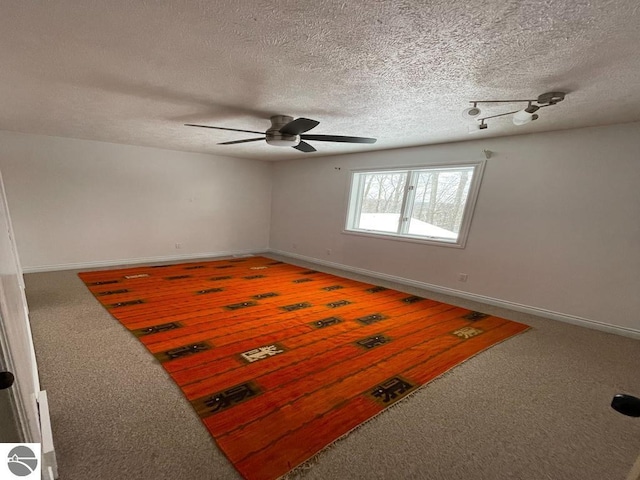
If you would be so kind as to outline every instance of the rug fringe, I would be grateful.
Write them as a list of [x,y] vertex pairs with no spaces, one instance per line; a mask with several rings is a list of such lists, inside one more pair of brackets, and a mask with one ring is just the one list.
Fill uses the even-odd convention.
[[406,400],[429,385],[434,381],[443,377],[456,368],[482,353],[504,342],[520,335],[532,329],[529,325],[527,328],[496,343],[491,345],[460,362],[443,372],[426,383],[420,386],[405,396],[385,408],[339,437],[332,442],[321,449],[312,456],[275,480],[295,480],[301,478],[319,462],[321,457],[328,451],[336,446],[336,444],[344,439],[349,435],[375,419],[380,415],[401,404]]

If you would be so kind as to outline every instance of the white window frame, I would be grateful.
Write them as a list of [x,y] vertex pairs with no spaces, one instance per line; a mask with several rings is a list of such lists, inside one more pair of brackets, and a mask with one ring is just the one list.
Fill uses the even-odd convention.
[[[348,234],[426,244],[458,248],[464,248],[466,245],[486,162],[485,160],[477,161],[446,163],[437,163],[404,167],[370,168],[354,169],[350,171],[347,198],[347,207],[343,233]],[[435,169],[452,168],[469,167],[474,168],[457,240],[451,240],[435,237],[412,235],[408,234],[409,222],[402,220],[406,217],[411,218],[411,211],[416,189],[411,187],[420,171]],[[359,223],[355,221],[361,210],[363,182],[357,182],[358,192],[353,192],[354,182],[357,174],[369,173],[373,174],[382,172],[389,173],[408,173],[408,180],[405,185],[405,190],[400,215],[398,233],[384,232],[351,227]]]

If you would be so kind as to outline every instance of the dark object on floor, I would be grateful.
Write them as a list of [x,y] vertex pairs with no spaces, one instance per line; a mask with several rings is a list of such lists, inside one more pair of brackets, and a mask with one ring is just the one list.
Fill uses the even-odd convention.
[[13,385],[14,381],[14,376],[11,372],[5,371],[1,372],[0,373],[0,389],[5,389],[9,388]]
[[625,394],[616,394],[612,400],[611,407],[620,413],[632,417],[640,417],[640,398]]

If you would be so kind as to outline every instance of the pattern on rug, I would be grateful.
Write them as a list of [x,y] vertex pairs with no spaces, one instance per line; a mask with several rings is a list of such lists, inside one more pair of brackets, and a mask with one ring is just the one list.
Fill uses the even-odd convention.
[[147,347],[185,394],[222,451],[247,480],[272,480],[284,475],[351,430],[446,371],[487,348],[529,328],[529,326],[397,291],[259,257],[87,272],[78,274],[99,302]]

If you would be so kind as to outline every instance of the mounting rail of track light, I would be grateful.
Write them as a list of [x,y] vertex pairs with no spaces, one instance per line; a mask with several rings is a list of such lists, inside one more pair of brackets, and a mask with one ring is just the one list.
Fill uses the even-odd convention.
[[[473,106],[463,111],[463,117],[467,119],[474,119],[479,122],[478,127],[475,131],[489,128],[485,120],[508,115],[513,115],[513,123],[516,125],[522,125],[538,119],[537,111],[541,108],[547,107],[556,104],[564,99],[566,94],[563,92],[549,92],[540,95],[535,99],[499,100],[476,100],[468,102]],[[494,115],[477,118],[482,113],[477,104],[490,103],[525,103],[529,104],[526,108]]]

